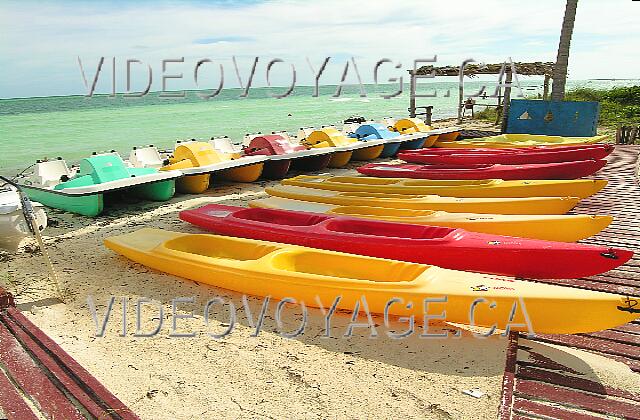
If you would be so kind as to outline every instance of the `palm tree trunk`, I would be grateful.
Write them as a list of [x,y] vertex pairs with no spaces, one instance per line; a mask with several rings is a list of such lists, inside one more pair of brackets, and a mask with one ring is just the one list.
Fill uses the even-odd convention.
[[551,100],[556,101],[560,101],[564,99],[568,65],[568,61],[571,39],[574,26],[578,0],[567,0],[564,18],[560,38],[556,63],[553,70],[553,79]]

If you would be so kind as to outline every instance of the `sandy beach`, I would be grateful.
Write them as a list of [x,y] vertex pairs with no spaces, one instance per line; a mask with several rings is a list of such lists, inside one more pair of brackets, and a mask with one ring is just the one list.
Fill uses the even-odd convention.
[[[421,328],[408,338],[397,340],[387,337],[387,330],[404,331],[406,324],[394,319],[388,329],[380,317],[374,317],[377,338],[370,328],[355,328],[353,337],[343,337],[352,319],[349,311],[332,317],[331,336],[327,337],[322,311],[311,308],[304,333],[293,339],[284,337],[279,333],[297,330],[302,314],[297,306],[286,307],[282,329],[276,324],[274,301],[268,305],[263,328],[255,337],[254,320],[262,308],[263,298],[248,297],[249,317],[240,294],[160,273],[131,262],[104,248],[102,239],[147,226],[191,233],[202,232],[178,219],[178,211],[211,203],[245,206],[249,200],[264,197],[263,188],[276,182],[264,181],[252,184],[218,184],[202,195],[177,195],[166,203],[125,203],[109,210],[101,217],[91,219],[49,209],[51,225],[45,232],[45,240],[68,297],[64,304],[55,301],[41,253],[24,251],[3,256],[1,282],[16,296],[20,309],[121,400],[143,418],[317,418],[416,417],[442,419],[451,418],[495,418],[499,405],[507,339],[499,335],[480,340],[467,331],[457,337],[421,339]],[[639,378],[624,364],[577,350],[562,355],[564,362],[587,377],[625,389],[639,388]],[[221,332],[229,326],[229,311],[217,306],[206,325],[203,309],[207,300],[217,296],[236,305],[237,323],[231,334],[219,340],[208,334]],[[193,311],[193,319],[179,319],[177,332],[196,334],[187,338],[172,337],[172,298],[193,298],[193,303],[180,303],[177,314],[188,315]],[[136,337],[136,302],[145,297],[152,303],[142,305],[140,331],[150,332],[159,326],[159,305],[163,307],[163,324],[155,337]],[[115,297],[104,337],[96,337],[96,327],[87,299],[96,304],[98,319],[101,323],[111,297]],[[429,333],[455,332],[453,326],[430,326]],[[355,174],[356,162],[344,169],[327,171],[333,174]],[[541,353],[564,351],[549,347],[535,350]],[[465,390],[480,390],[479,398],[465,394]],[[123,337],[123,310],[126,314],[126,333]],[[474,128],[488,128],[475,123]]]

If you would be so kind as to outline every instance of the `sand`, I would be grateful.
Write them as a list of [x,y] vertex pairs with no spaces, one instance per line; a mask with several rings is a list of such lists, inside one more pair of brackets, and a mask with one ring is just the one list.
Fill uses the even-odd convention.
[[[303,335],[292,339],[283,337],[274,319],[275,304],[269,305],[263,329],[257,337],[244,309],[241,295],[150,270],[116,255],[102,245],[103,238],[145,227],[157,227],[183,232],[201,232],[177,218],[178,211],[210,203],[245,205],[249,200],[265,196],[262,190],[270,181],[246,185],[220,184],[201,195],[178,195],[166,203],[133,203],[110,209],[104,216],[92,219],[53,210],[48,211],[52,225],[45,232],[45,241],[63,285],[71,293],[64,304],[55,301],[41,254],[24,252],[8,255],[8,261],[0,263],[0,282],[16,295],[21,310],[119,398],[144,419],[223,417],[246,418],[387,418],[404,416],[441,419],[454,418],[493,418],[497,415],[507,339],[499,336],[479,340],[467,332],[458,338],[426,339],[418,337],[419,331],[407,339],[395,340],[387,337],[383,320],[374,316],[378,337],[372,338],[369,328],[356,328],[353,338],[342,337],[350,321],[350,313],[340,313],[332,319],[332,338],[325,337],[323,317],[319,310],[309,309],[309,321]],[[145,298],[164,307],[164,325],[153,338],[134,337],[137,298]],[[212,338],[207,333],[223,331],[228,325],[228,312],[218,308],[210,317],[210,326],[205,325],[203,310],[206,301],[216,295],[236,305],[237,323],[232,333],[223,339]],[[178,313],[185,315],[194,310],[194,319],[179,320],[179,331],[197,333],[193,338],[171,338],[171,300],[177,297],[193,297],[195,304],[181,304]],[[88,296],[95,302],[100,320],[112,295],[116,298],[104,337],[96,337],[96,327],[87,302]],[[157,306],[144,305],[141,313],[142,331],[154,330],[159,318]],[[283,330],[292,331],[297,328],[300,315],[299,307],[287,307]],[[263,299],[250,297],[248,303],[254,318],[260,310]],[[127,334],[122,336],[122,298],[127,298]],[[477,399],[462,392],[471,389],[479,389],[483,395]],[[346,169],[330,171],[335,174],[354,173],[355,164]],[[400,330],[407,326],[394,321],[391,327]],[[433,333],[445,331],[446,327],[431,327]],[[593,369],[606,379],[606,373]]]

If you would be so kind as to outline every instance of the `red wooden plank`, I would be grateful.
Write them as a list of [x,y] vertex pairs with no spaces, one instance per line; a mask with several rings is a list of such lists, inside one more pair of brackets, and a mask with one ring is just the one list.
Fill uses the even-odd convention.
[[636,334],[640,335],[640,325],[629,323],[630,324],[625,324],[625,325],[614,328],[614,330],[628,333],[632,334]]
[[632,345],[624,344],[587,336],[573,335],[552,335],[543,334],[535,336],[535,339],[546,342],[566,345],[582,349],[594,350],[603,353],[621,356],[637,360],[640,359],[640,347]]
[[34,325],[15,308],[10,308],[7,314],[7,324],[25,347],[37,357],[40,361],[64,386],[92,415],[98,418],[104,418],[108,417],[134,419],[138,418],[133,412],[111,393],[98,381],[83,368],[50,338]]
[[31,409],[20,394],[13,385],[5,373],[0,370],[0,414],[4,414],[8,420],[37,420],[38,418],[32,411]]
[[[523,379],[538,381],[561,386],[565,388],[571,388],[590,392],[600,394],[622,398],[637,402],[640,402],[640,393],[613,388],[591,380],[574,376],[565,375],[555,372],[536,368],[529,366],[518,366],[517,375],[518,380]],[[640,403],[637,408],[640,410]]]
[[505,368],[502,382],[501,397],[501,401],[499,411],[499,419],[504,420],[509,420],[511,417],[513,398],[513,394],[515,383],[515,377],[518,346],[518,333],[514,332],[510,332],[508,346],[507,345]]
[[626,344],[630,344],[638,346],[640,345],[640,335],[635,335],[617,331],[609,330],[604,330],[606,331],[601,331],[582,335],[586,336],[605,339],[616,342]]
[[568,406],[591,411],[602,414],[615,414],[626,418],[637,419],[640,414],[640,406],[634,403],[630,403],[584,392],[560,387],[540,382],[518,379],[516,382],[516,393],[519,397],[526,396],[536,399],[558,403]]
[[597,419],[599,420],[603,417],[597,416],[592,416],[556,406],[552,406],[541,403],[519,398],[516,398],[514,402],[514,411],[520,414],[530,415],[531,417],[526,418],[535,418],[537,419],[541,417],[545,418],[560,419],[585,420],[592,420]]
[[25,351],[6,326],[4,316],[0,313],[0,360],[13,379],[47,417],[52,418],[77,419],[85,419],[65,396],[38,367],[33,360]]

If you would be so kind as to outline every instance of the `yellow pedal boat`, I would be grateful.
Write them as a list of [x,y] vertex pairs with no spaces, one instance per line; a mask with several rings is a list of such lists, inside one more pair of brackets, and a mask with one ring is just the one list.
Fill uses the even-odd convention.
[[203,234],[187,234],[146,228],[134,232],[105,239],[105,245],[117,253],[151,268],[198,282],[254,296],[269,296],[279,300],[289,298],[308,306],[329,308],[339,296],[336,308],[353,311],[357,302],[365,302],[369,312],[400,316],[412,316],[421,322],[424,315],[425,299],[447,298],[447,302],[429,303],[428,314],[446,313],[443,321],[504,329],[510,324],[514,330],[542,333],[583,333],[608,329],[633,321],[637,316],[625,296],[445,269],[433,266],[342,253],[256,240]]
[[460,129],[456,127],[439,129],[434,130],[431,126],[427,125],[420,118],[405,118],[396,121],[393,126],[389,127],[392,131],[398,132],[406,136],[415,135],[433,134],[427,137],[422,147],[425,148],[432,147],[436,141],[453,141],[458,137]]
[[394,194],[362,192],[340,192],[287,185],[277,185],[264,190],[272,196],[311,202],[348,206],[381,207],[427,210],[439,210],[453,212],[511,214],[565,214],[576,206],[581,199],[574,197],[540,197],[518,198],[471,198],[443,197],[436,195],[416,195]]
[[328,166],[334,168],[345,166],[350,160],[370,160],[378,158],[384,149],[385,141],[381,140],[362,141],[348,137],[334,127],[325,127],[318,130],[313,130],[305,139],[303,143],[310,148],[329,147],[334,147],[339,151],[332,156]]
[[221,178],[236,182],[254,182],[261,176],[267,156],[241,156],[237,154],[224,153],[215,149],[208,142],[188,141],[177,145],[173,157],[169,159],[169,164],[161,168],[161,170],[179,170],[186,176],[176,181],[176,187],[179,192],[196,194],[204,192],[210,186],[212,174],[219,174]]
[[384,178],[357,176],[321,176],[301,175],[291,178],[282,180],[281,184],[286,185],[345,192],[362,192],[396,194],[436,194],[442,196],[467,197],[559,197],[570,196],[582,198],[588,197],[600,191],[607,185],[608,181],[604,180],[525,180],[507,181],[499,179],[475,180],[423,180],[404,178]]
[[435,147],[454,148],[506,148],[521,147],[544,146],[563,146],[592,144],[606,141],[610,136],[604,135],[589,137],[567,137],[524,134],[503,134],[501,135],[463,140],[458,141],[438,139],[434,144]]
[[273,208],[339,215],[414,224],[460,228],[470,231],[484,233],[565,242],[573,242],[593,236],[607,227],[614,219],[610,216],[572,215],[506,215],[463,213],[451,213],[440,211],[354,206],[340,206],[294,200],[276,197],[267,198],[249,201],[249,207]]

